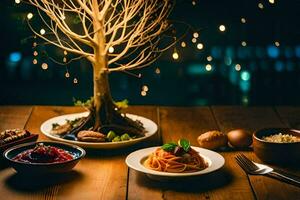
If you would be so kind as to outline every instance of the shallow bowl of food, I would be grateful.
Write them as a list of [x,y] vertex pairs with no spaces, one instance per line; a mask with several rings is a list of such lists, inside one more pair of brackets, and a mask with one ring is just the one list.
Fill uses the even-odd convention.
[[20,145],[7,149],[3,154],[4,158],[8,161],[9,165],[15,169],[19,173],[35,174],[56,173],[60,173],[69,171],[86,155],[85,150],[75,145],[71,145],[57,142],[35,142],[33,143],[28,143]]
[[264,162],[277,164],[284,165],[295,164],[300,162],[300,130],[291,129],[285,128],[268,128],[262,129],[257,131],[253,133],[253,148],[256,155]]

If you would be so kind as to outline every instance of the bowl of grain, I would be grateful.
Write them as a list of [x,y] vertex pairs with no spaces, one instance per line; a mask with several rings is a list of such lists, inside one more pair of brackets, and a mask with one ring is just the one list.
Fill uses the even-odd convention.
[[253,148],[255,153],[262,161],[273,164],[287,165],[300,163],[300,130],[291,129],[285,128],[268,128],[262,129],[257,131],[253,133]]

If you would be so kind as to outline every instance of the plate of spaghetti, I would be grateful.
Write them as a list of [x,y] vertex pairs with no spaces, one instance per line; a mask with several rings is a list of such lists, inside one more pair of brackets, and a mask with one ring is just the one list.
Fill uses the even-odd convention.
[[161,146],[156,147],[152,147],[138,150],[128,155],[126,159],[126,164],[131,168],[135,170],[149,175],[169,177],[179,177],[196,176],[209,173],[215,171],[219,169],[224,165],[225,161],[223,157],[219,154],[213,151],[206,149],[198,147],[190,146],[188,141],[184,139],[180,139],[177,144],[173,142],[168,143]]

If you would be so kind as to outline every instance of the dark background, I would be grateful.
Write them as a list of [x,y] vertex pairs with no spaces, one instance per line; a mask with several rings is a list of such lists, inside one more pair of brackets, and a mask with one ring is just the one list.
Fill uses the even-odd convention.
[[[253,105],[300,105],[300,16],[300,0],[275,0],[274,5],[267,0],[230,0],[226,1],[216,0],[183,0],[177,2],[171,17],[175,24],[182,22],[189,24],[193,27],[182,40],[169,50],[155,63],[150,67],[132,73],[142,73],[142,78],[118,72],[111,75],[110,80],[113,97],[117,100],[128,99],[131,104],[148,104],[189,106],[196,105],[224,105],[230,104]],[[35,10],[21,4],[17,4],[10,0],[0,1],[1,24],[0,37],[1,41],[0,50],[0,104],[8,105],[17,104],[38,104],[73,105],[73,99],[86,99],[92,96],[92,79],[91,67],[88,62],[82,60],[74,62],[66,66],[59,65],[53,62],[46,56],[41,55],[34,57],[32,45],[40,40],[33,38],[24,20],[28,12],[35,14]],[[47,49],[49,55],[56,56],[59,61],[63,58],[63,51],[58,49]],[[196,43],[191,42],[194,32],[198,32],[199,36]],[[175,61],[172,57],[173,52],[178,51],[179,59]],[[48,69],[44,70],[40,67],[42,63],[48,63]],[[218,29],[220,25],[225,25],[226,31],[222,32]],[[201,51],[196,47],[198,43],[202,43],[204,47]],[[40,46],[38,53],[47,50]],[[66,69],[70,74],[70,78],[65,77]],[[180,45],[183,40],[186,44],[185,49]],[[33,64],[33,58],[37,58],[38,64]],[[241,23],[241,18],[246,18],[246,23]],[[263,4],[263,9],[259,8],[259,3]],[[242,46],[242,41],[246,41],[246,46]],[[208,56],[212,57],[211,61],[206,60]],[[74,84],[74,78],[79,82]],[[149,91],[144,91],[146,85]]]

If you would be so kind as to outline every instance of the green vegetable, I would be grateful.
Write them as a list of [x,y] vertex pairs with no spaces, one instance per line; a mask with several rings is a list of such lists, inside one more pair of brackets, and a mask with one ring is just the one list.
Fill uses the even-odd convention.
[[177,144],[173,142],[169,142],[171,143],[167,143],[163,145],[162,146],[161,148],[166,151],[170,152],[174,151],[175,147],[176,149]]
[[126,133],[122,135],[121,138],[122,141],[129,140],[131,139],[129,135]]
[[183,148],[185,152],[188,152],[190,148],[190,142],[188,140],[184,139],[180,139],[178,142],[178,145]]
[[113,138],[112,142],[117,142],[121,141],[121,140],[120,136],[115,136],[117,137]]
[[115,102],[115,104],[117,107],[117,108],[121,110],[124,109],[128,108],[128,100],[126,99],[122,100],[124,101]]
[[110,141],[111,141],[117,136],[115,132],[113,131],[109,131],[107,135],[107,139]]

